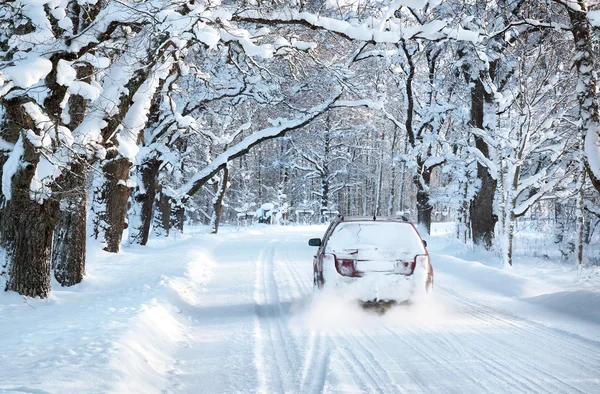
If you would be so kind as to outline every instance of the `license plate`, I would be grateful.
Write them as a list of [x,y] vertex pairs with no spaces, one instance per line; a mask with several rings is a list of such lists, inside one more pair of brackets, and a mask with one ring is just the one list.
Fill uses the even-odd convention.
[[356,267],[357,271],[366,272],[390,272],[396,270],[396,262],[384,261],[360,261],[356,263]]

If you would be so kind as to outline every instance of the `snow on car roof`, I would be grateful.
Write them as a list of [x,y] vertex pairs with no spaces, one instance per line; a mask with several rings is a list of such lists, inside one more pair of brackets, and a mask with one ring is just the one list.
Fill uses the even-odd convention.
[[424,254],[425,250],[420,237],[411,223],[401,220],[384,220],[378,221],[371,218],[364,219],[352,218],[353,219],[340,221],[327,241],[326,250],[335,254],[358,253],[366,259],[372,258],[385,259],[411,259],[418,254]]
[[394,216],[390,217],[364,216],[341,216],[339,220],[345,222],[366,221],[371,222],[375,221],[390,222],[402,222],[411,223],[404,217]]

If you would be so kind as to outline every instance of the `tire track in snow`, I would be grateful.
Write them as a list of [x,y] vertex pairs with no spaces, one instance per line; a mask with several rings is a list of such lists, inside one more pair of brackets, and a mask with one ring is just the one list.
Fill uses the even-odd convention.
[[[482,367],[488,374],[494,377],[498,385],[508,392],[513,392],[517,390],[524,393],[541,393],[545,392],[541,386],[534,381],[520,373],[516,372],[515,369],[505,363],[498,361],[507,356],[506,353],[503,354],[493,351],[493,346],[485,346],[477,345],[478,341],[472,341],[469,343],[470,349],[469,356],[477,361],[478,365]],[[452,333],[455,341],[463,340]],[[485,354],[489,357],[482,357],[481,354]],[[521,389],[524,387],[528,389],[525,390]]]
[[[490,355],[491,359],[485,359],[481,358],[482,362],[492,361],[495,365],[500,367],[508,374],[514,375],[527,385],[533,390],[532,385],[540,388],[536,391],[542,393],[551,392],[555,393],[560,392],[568,393],[575,392],[585,392],[580,389],[560,379],[556,376],[545,371],[522,357],[522,352],[513,350],[512,344],[490,336],[485,337],[486,345],[482,343],[476,343],[473,347],[479,350],[482,354],[486,353]],[[522,350],[530,351],[530,348]],[[478,320],[483,320],[480,316]],[[559,386],[567,386],[562,388]],[[497,351],[502,348],[502,351]]]
[[[481,387],[476,392],[484,392],[489,389],[475,379],[468,373],[462,371],[459,367],[455,367],[449,359],[441,356],[444,352],[432,345],[426,346],[429,342],[424,340],[423,335],[423,328],[416,326],[412,328],[405,327],[406,331],[402,335],[396,331],[392,330],[389,326],[384,325],[385,330],[400,343],[409,348],[413,353],[426,362],[430,369],[435,370],[441,370],[449,373],[451,378],[458,378],[462,375],[468,380]],[[405,373],[426,392],[431,390],[431,388],[423,387],[423,382],[416,379],[413,375],[414,371],[410,370]],[[398,348],[391,346],[384,351],[390,353]],[[417,341],[412,341],[408,340],[413,334],[417,334]],[[427,381],[431,380],[428,376]],[[454,383],[455,379],[451,379]]]
[[[424,386],[422,381],[418,380],[414,375],[413,371],[407,370],[406,365],[399,364],[396,358],[391,355],[406,354],[406,347],[423,360],[427,361],[430,365],[437,366],[441,369],[451,372],[455,376],[460,376],[453,369],[460,371],[460,369],[452,366],[448,359],[440,356],[437,360],[428,354],[437,354],[433,351],[429,352],[428,350],[433,350],[432,346],[428,349],[423,345],[428,342],[420,341],[420,347],[415,346],[398,333],[392,330],[386,325],[384,325],[385,330],[389,333],[392,338],[396,338],[396,341],[386,341],[385,347],[374,339],[370,337],[368,339],[372,342],[374,346],[378,347],[389,363],[396,365],[399,370],[403,371],[406,376],[418,387],[424,392],[427,391],[427,387]],[[476,382],[466,374],[463,374],[467,377]],[[452,370],[447,365],[453,367]],[[401,344],[405,346],[397,346]]]
[[[480,337],[487,343],[486,347],[473,341],[472,346],[477,348],[480,352],[495,355],[494,360],[481,359],[483,363],[490,360],[509,374],[517,375],[520,379],[538,387],[540,392],[556,391],[569,392],[584,392],[581,388],[574,386],[570,383],[557,377],[552,371],[549,372],[531,363],[523,354],[525,352],[533,355],[539,361],[538,349],[545,351],[548,347],[548,337],[552,337],[551,344],[555,347],[559,347],[561,358],[567,357],[578,365],[573,371],[584,369],[592,376],[596,374],[600,363],[595,363],[596,367],[590,367],[590,355],[594,361],[593,354],[599,352],[581,344],[556,334],[555,329],[514,316],[503,317],[504,311],[498,311],[471,300],[466,300],[454,292],[447,289],[441,289],[455,301],[468,307],[466,315],[476,321],[481,325],[497,329],[495,322],[499,322],[510,327],[512,334],[509,338],[520,338],[529,346],[519,351],[514,350],[514,345],[517,341],[508,342],[491,335]],[[533,369],[538,379],[533,380],[530,376]],[[575,349],[581,347],[592,352],[582,352]],[[509,359],[511,363],[497,361],[501,359]],[[552,387],[542,386],[537,382],[542,382]],[[581,356],[587,357],[588,362],[583,362]],[[562,342],[567,342],[568,346],[563,345]],[[503,354],[497,351],[502,348]],[[529,371],[525,375],[521,371]]]
[[[483,341],[473,341],[471,346],[474,351],[471,355],[480,360],[481,364],[485,366],[487,371],[501,371],[500,377],[506,382],[509,377],[516,383],[508,386],[511,390],[515,387],[524,388],[528,388],[522,392],[531,393],[545,393],[549,392],[556,393],[556,384],[549,382],[553,389],[542,386],[539,376],[540,369],[530,364],[524,363],[516,356],[516,353],[509,351],[506,345],[498,346],[497,341],[491,340],[482,336]],[[481,354],[486,354],[488,357],[482,357]]]
[[287,282],[290,284],[290,288],[294,294],[290,295],[290,299],[299,298],[306,295],[305,284],[300,281],[300,278],[303,276],[299,273],[296,261],[297,259],[290,258],[292,248],[290,248],[289,243],[289,239],[285,239],[284,244],[283,252],[281,255],[282,260],[278,267],[279,268],[283,268],[280,271],[284,273],[286,277]]
[[[555,346],[559,347],[561,352],[567,352],[572,353],[577,356],[573,361],[577,361],[577,366],[591,372],[595,371],[589,367],[591,360],[595,365],[600,365],[600,357],[600,343],[581,337],[572,337],[574,334],[541,324],[512,314],[506,311],[494,309],[472,300],[467,300],[452,291],[447,289],[442,289],[454,300],[468,307],[473,317],[477,316],[480,321],[490,326],[490,316],[507,325],[526,336],[529,341],[534,342],[541,347],[546,347],[548,343],[544,339],[550,339]],[[540,336],[541,331],[544,335]]]
[[382,387],[378,383],[376,379],[370,374],[356,354],[350,350],[347,344],[340,343],[339,339],[331,337],[334,346],[335,352],[340,358],[343,365],[349,369],[351,373],[351,377],[362,392],[376,393],[380,393],[384,392]]
[[[452,300],[465,305],[472,309],[478,311],[485,316],[489,316],[491,311],[498,320],[530,335],[531,339],[541,343],[539,339],[539,331],[543,331],[550,337],[560,342],[561,350],[571,351],[576,353],[581,356],[577,361],[583,361],[579,366],[584,367],[589,364],[590,356],[595,362],[600,364],[600,342],[589,339],[560,329],[561,328],[552,327],[533,321],[505,310],[497,310],[471,299],[466,299],[450,289],[444,287],[440,289],[452,298]],[[573,348],[579,348],[584,350],[577,351]],[[568,345],[561,344],[564,343]]]
[[313,331],[310,336],[307,353],[303,368],[299,387],[301,393],[319,393],[323,391],[325,384],[330,361],[329,338],[321,333]]
[[259,377],[259,392],[266,393],[279,392],[284,393],[293,391],[294,379],[291,374],[298,370],[298,365],[291,356],[290,352],[297,354],[296,349],[290,349],[289,336],[283,326],[283,309],[279,298],[278,289],[274,273],[274,262],[275,240],[271,240],[261,252],[256,263],[255,301],[257,310],[257,318],[255,324],[255,335],[256,341],[255,362]]
[[[418,355],[424,359],[436,369],[440,367],[457,378],[462,377],[478,386],[477,392],[485,391],[485,387],[481,387],[481,383],[473,379],[470,373],[465,373],[459,368],[453,367],[453,362],[443,355],[448,353],[448,348],[456,349],[455,344],[464,344],[461,354],[477,361],[479,367],[484,369],[495,380],[498,385],[508,391],[512,391],[517,387],[528,387],[527,392],[554,392],[564,390],[567,386],[567,392],[580,391],[580,389],[560,380],[535,366],[531,366],[518,354],[511,350],[510,344],[496,340],[492,337],[482,336],[483,342],[471,341],[465,343],[464,335],[452,332],[448,333],[444,330],[437,330],[433,327],[410,324],[404,328],[407,332],[398,333],[398,328],[384,324],[388,332],[407,345]],[[475,320],[478,326],[484,324],[494,328],[498,328],[490,323],[490,316],[493,320],[495,315],[486,314],[483,318],[475,317],[466,312],[465,317]],[[533,371],[534,375],[542,379],[531,380],[531,373],[520,371]],[[397,348],[393,346],[385,350],[391,352]],[[548,384],[551,388],[539,384],[538,381]],[[481,357],[480,354],[489,354],[488,358]],[[497,361],[510,359],[512,363]],[[497,348],[505,351],[498,353]],[[434,354],[435,358],[428,356]],[[450,381],[454,380],[451,375]]]
[[[450,352],[459,353],[465,358],[471,357],[479,362],[482,368],[483,368],[496,378],[498,382],[503,382],[502,377],[496,373],[494,369],[483,363],[481,358],[477,355],[467,351],[464,346],[457,347],[456,344],[462,344],[462,341],[457,338],[453,338],[453,340],[449,340],[442,330],[434,330],[430,331],[432,327],[426,327],[428,331],[423,332],[423,327],[413,326],[412,331],[418,331],[423,335],[427,336],[429,340],[420,342],[421,347],[427,347],[422,354],[437,354],[439,359],[445,364],[459,372],[454,375],[457,376],[462,375],[467,381],[471,381],[477,388],[476,392],[484,392],[489,389],[480,381],[474,378],[472,374],[473,370],[465,370],[454,365],[454,361],[443,355],[448,353],[448,349],[451,349]],[[434,342],[438,342],[443,349],[433,345]],[[513,387],[510,385],[507,390]]]
[[[301,343],[301,347],[308,349],[305,355],[301,375],[299,375],[297,384],[301,393],[317,393],[322,392],[325,384],[330,361],[330,353],[329,338],[323,333],[319,331],[312,331],[308,336],[304,335],[300,336]],[[283,272],[290,287],[297,297],[305,297],[311,293],[307,290],[311,282],[299,280],[305,276],[299,272],[297,261],[297,253],[292,254],[293,248],[289,248],[289,239],[285,239],[283,251],[281,255],[281,264],[278,264],[279,272]],[[289,299],[293,299],[292,295]]]
[[[357,338],[354,334],[350,333],[346,336],[347,341],[352,345],[352,352],[355,356],[360,356],[364,370],[378,381],[378,386],[385,392],[389,392],[391,393],[398,392],[399,388],[387,370],[373,351],[366,347],[362,340]],[[371,337],[371,335],[363,330],[362,333],[365,339],[369,340],[374,344],[376,343]]]

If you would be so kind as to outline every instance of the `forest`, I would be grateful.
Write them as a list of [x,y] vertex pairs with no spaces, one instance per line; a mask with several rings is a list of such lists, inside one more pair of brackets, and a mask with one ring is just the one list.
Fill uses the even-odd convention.
[[178,0],[5,0],[0,1],[0,155],[2,190],[0,204],[0,287],[27,297],[49,297],[53,278],[65,288],[81,282],[86,274],[86,245],[91,238],[101,241],[106,252],[118,253],[129,245],[146,245],[150,237],[168,237],[184,231],[184,224],[205,224],[216,234],[221,223],[243,226],[258,220],[281,224],[324,223],[336,215],[407,216],[427,233],[435,221],[456,221],[454,236],[463,243],[497,251],[506,268],[513,264],[515,228],[521,220],[546,220],[545,234],[578,264],[598,258],[593,239],[600,219],[600,119],[597,82],[600,16],[596,0],[290,0],[208,1]]

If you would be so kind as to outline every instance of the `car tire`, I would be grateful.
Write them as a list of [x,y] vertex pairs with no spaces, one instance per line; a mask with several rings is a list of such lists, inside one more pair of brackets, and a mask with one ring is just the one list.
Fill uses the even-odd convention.
[[323,279],[321,278],[315,273],[314,275],[313,286],[313,292],[315,292],[315,293],[320,291],[323,289],[324,283]]
[[428,275],[426,282],[426,294],[430,294],[433,293],[434,281],[433,275]]

